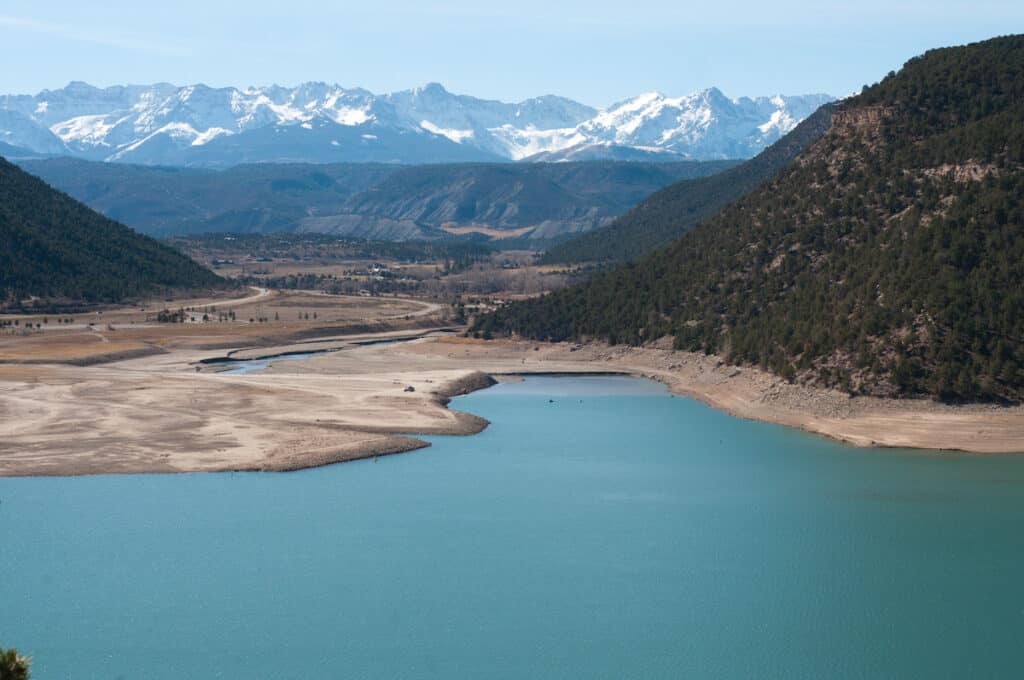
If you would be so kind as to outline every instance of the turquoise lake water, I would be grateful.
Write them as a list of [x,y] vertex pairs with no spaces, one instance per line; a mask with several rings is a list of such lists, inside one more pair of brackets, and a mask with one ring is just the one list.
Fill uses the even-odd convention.
[[408,454],[287,474],[211,474],[0,479],[0,643],[33,655],[36,680],[232,678],[959,678],[1020,677],[1024,669],[1024,457],[853,449],[789,429],[734,419],[691,400],[671,397],[657,384],[624,378],[537,378],[472,394],[452,404],[493,421],[476,437],[433,437],[434,447]]

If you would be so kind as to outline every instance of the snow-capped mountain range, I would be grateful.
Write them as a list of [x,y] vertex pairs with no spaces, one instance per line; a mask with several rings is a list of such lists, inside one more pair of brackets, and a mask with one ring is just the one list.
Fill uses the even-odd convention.
[[64,88],[31,95],[0,95],[0,142],[37,153],[144,164],[226,166],[247,162],[384,162],[415,163],[464,161],[614,159],[639,160],[718,159],[751,157],[783,135],[832,97],[823,94],[730,99],[716,88],[673,99],[659,93],[644,94],[600,110],[553,94],[512,104],[453,94],[438,84],[383,95],[322,83],[306,83],[296,87],[216,88],[199,85],[180,87],[168,84],[98,88],[76,81]]

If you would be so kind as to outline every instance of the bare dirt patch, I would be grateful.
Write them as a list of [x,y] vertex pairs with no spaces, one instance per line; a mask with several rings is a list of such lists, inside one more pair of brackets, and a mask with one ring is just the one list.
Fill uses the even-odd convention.
[[441,226],[442,231],[455,235],[480,234],[485,235],[497,240],[522,237],[534,231],[536,227],[530,226],[513,229],[497,229],[483,225],[458,225],[451,223],[446,223]]

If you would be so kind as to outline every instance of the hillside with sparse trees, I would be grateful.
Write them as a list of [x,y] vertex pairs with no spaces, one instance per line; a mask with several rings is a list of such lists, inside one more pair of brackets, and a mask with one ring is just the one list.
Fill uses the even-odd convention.
[[476,322],[477,333],[507,333],[551,340],[591,338],[617,343],[641,344],[671,335],[677,348],[720,354],[732,363],[759,365],[791,380],[863,394],[895,396],[927,395],[946,400],[1021,400],[1024,391],[1024,36],[1009,36],[961,47],[932,50],[836,107],[829,130],[774,179],[664,249],[640,261],[547,296],[506,307]]

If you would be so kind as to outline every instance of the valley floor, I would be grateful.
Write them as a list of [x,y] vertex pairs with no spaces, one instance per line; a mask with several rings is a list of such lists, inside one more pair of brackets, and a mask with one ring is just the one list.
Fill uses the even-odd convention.
[[930,402],[857,398],[790,385],[757,369],[728,367],[713,357],[666,350],[466,339],[428,329],[400,328],[319,338],[237,353],[249,358],[300,350],[335,349],[304,360],[273,362],[266,370],[249,374],[218,374],[225,366],[201,361],[226,355],[224,350],[203,349],[195,340],[148,355],[89,366],[49,363],[7,363],[0,366],[0,476],[243,470],[289,470],[410,450],[427,445],[413,435],[478,433],[487,424],[481,418],[446,408],[447,397],[491,384],[488,375],[506,379],[518,374],[612,372],[646,376],[666,383],[673,392],[694,397],[734,415],[801,428],[857,445],[954,449],[983,453],[1024,452],[1024,409],[987,406],[950,407]]

